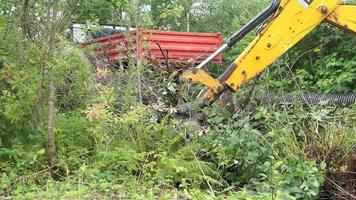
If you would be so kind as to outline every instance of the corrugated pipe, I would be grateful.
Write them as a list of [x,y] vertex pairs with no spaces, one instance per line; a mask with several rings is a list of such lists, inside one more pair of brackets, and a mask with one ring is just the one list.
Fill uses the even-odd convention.
[[356,94],[326,94],[306,93],[305,93],[297,95],[287,94],[281,97],[277,98],[269,97],[263,99],[267,103],[271,103],[276,101],[274,100],[280,101],[286,103],[295,104],[300,103],[308,105],[315,105],[323,101],[327,101],[332,104],[339,106],[350,106],[356,103]]

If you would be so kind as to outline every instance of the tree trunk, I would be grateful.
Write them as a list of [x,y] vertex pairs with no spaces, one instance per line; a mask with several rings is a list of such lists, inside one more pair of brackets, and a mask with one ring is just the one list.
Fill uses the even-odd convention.
[[[47,66],[48,80],[48,95],[49,93],[48,102],[48,119],[47,123],[48,129],[48,148],[50,156],[50,168],[53,176],[56,169],[57,161],[56,141],[55,132],[55,109],[56,91],[53,74],[52,67]],[[45,55],[50,57],[51,57],[54,49],[56,29],[58,9],[59,1],[55,0],[49,6],[47,13],[48,19],[47,23],[48,31],[48,43],[44,45],[48,47],[45,50]]]
[[190,32],[190,11],[189,8],[186,14],[186,18],[187,28],[187,32]]
[[[139,104],[141,105],[143,104],[142,91],[142,78],[141,80],[142,72],[142,55],[140,54],[139,53],[136,57],[137,75],[136,73],[137,79],[137,90],[139,97]],[[137,44],[136,48],[139,49],[141,48],[139,40],[140,40],[140,33],[139,28],[140,27],[136,26],[136,46]]]
[[48,88],[49,92],[48,107],[48,145],[50,156],[50,167],[52,171],[54,171],[56,167],[57,163],[57,157],[56,146],[55,141],[56,143],[54,127],[55,123],[55,105],[56,97],[55,92],[56,94],[56,89],[54,84],[53,75],[51,71],[49,71],[48,74]]
[[48,144],[48,148],[50,159],[50,168],[53,177],[58,162],[57,155],[56,147],[55,124],[56,108],[55,110],[56,96],[56,88],[55,84],[53,71],[52,66],[48,66],[48,62],[45,61],[49,61],[53,55],[53,51],[55,51],[56,34],[61,33],[64,29],[70,19],[75,8],[78,4],[79,0],[72,0],[67,2],[69,6],[66,10],[59,15],[59,6],[60,0],[53,0],[48,3],[47,14],[47,25],[46,40],[44,46],[44,54],[43,58],[44,63],[43,68],[47,71],[48,79],[48,119],[47,123],[48,132],[48,136],[47,140]]
[[29,18],[30,17],[29,12],[29,0],[24,0],[22,4],[21,22],[21,26],[22,30],[24,36],[28,38],[31,38],[31,32],[30,28],[31,26],[31,22]]

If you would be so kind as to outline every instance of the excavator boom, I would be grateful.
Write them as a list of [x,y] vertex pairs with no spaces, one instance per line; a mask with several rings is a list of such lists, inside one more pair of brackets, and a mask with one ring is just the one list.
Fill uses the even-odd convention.
[[[198,67],[187,70],[181,77],[182,80],[187,80],[193,83],[198,83],[204,85],[208,88],[202,96],[202,100],[207,104],[213,103],[225,90],[229,89],[236,92],[245,82],[253,78],[259,74],[296,44],[321,23],[326,22],[356,34],[356,5],[342,5],[340,0],[274,0],[268,7],[225,42],[225,44]],[[226,70],[217,80],[212,77],[202,69],[207,65],[218,55],[227,49],[233,46],[245,36],[260,24],[263,24],[256,37],[250,44]]]

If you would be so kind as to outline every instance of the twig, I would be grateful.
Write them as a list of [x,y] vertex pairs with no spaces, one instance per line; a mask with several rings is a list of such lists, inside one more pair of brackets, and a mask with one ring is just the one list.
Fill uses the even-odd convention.
[[332,180],[330,178],[326,177],[327,181],[331,183],[339,189],[337,190],[339,190],[347,195],[353,199],[356,199],[356,196],[355,196],[351,194],[345,190],[340,186]]
[[167,51],[167,55],[164,53],[162,48],[159,42],[157,42],[157,46],[159,47],[160,51],[164,58],[166,63],[167,69],[169,67],[168,64],[169,64],[168,59],[168,49]]
[[206,177],[207,177],[205,173],[200,164],[198,159],[192,149],[191,152],[193,155],[196,161],[198,166],[204,177],[206,181],[206,183],[207,183],[211,193],[212,193],[214,197],[216,196],[214,191],[211,185]]

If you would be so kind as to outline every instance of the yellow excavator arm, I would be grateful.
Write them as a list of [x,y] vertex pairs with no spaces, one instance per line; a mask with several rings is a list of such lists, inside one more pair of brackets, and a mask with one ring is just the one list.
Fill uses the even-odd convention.
[[[296,44],[317,26],[322,23],[326,22],[356,34],[356,5],[342,5],[340,0],[274,0],[270,6],[260,13],[257,17],[252,20],[226,41],[224,45],[201,64],[195,68],[187,70],[181,77],[182,80],[186,80],[192,83],[198,83],[204,85],[208,88],[201,97],[204,103],[208,104],[212,103],[227,89],[235,91],[247,81],[255,77]],[[224,73],[216,80],[211,76],[202,69],[207,65],[217,56],[230,47],[234,45],[255,28],[263,23],[257,37],[251,43]]]

